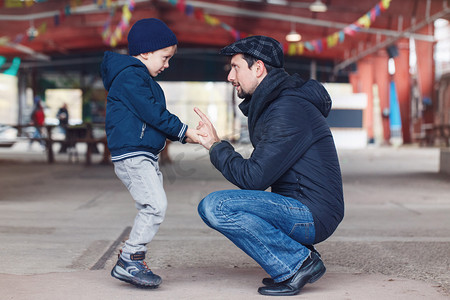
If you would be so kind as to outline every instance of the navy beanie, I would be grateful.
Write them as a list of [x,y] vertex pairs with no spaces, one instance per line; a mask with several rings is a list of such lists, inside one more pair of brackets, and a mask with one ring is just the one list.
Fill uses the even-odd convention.
[[133,25],[128,34],[128,47],[130,55],[135,56],[144,53],[151,52],[178,44],[178,42],[175,35],[168,27],[165,23],[158,19],[154,18],[146,18],[138,21]]

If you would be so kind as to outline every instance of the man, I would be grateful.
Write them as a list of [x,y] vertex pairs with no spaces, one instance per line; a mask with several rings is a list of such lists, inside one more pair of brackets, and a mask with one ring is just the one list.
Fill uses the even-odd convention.
[[[206,224],[222,233],[263,267],[271,277],[263,279],[264,286],[257,290],[262,295],[296,295],[305,284],[317,281],[325,272],[325,266],[313,245],[326,239],[334,232],[343,217],[344,209],[341,172],[333,139],[325,118],[331,109],[331,99],[322,85],[315,80],[303,81],[297,74],[291,76],[284,71],[282,46],[276,40],[263,36],[252,36],[236,42],[222,49],[221,54],[231,56],[231,69],[227,78],[236,88],[239,97],[245,100],[238,106],[248,118],[249,135],[254,149],[249,159],[244,159],[228,142],[220,140],[212,124],[199,109],[195,109],[202,119],[197,129],[204,131],[208,137],[198,137],[203,146],[209,150],[211,162],[227,179],[241,189],[213,192],[203,199],[198,208],[199,213]],[[271,186],[271,192],[264,191]]]
[[[63,103],[62,107],[60,107],[58,111],[56,116],[59,122],[59,124],[61,131],[65,136],[67,142],[67,130],[67,129],[69,121],[69,115],[67,105],[66,103]],[[66,142],[61,144],[61,149],[60,147],[59,153],[66,153],[67,151],[68,143]]]

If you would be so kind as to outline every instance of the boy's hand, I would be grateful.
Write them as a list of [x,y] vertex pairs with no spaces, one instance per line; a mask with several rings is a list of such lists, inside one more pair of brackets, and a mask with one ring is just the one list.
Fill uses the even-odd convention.
[[198,145],[200,137],[201,138],[205,138],[209,135],[208,134],[201,130],[188,128],[185,135],[186,137],[186,142],[189,143],[197,143]]

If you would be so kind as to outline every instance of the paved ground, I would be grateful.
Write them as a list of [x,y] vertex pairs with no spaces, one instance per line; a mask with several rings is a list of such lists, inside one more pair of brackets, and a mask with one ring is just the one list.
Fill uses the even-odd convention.
[[[57,155],[55,165],[45,164],[45,156],[36,144],[31,152],[25,144],[18,144],[10,149],[0,149],[0,299],[141,299],[146,296],[155,299],[263,299],[256,291],[265,273],[261,268],[221,235],[209,229],[197,215],[196,207],[201,198],[215,190],[233,188],[209,163],[206,151],[198,146],[172,144],[170,151],[175,163],[163,167],[169,203],[167,217],[150,248],[149,265],[165,280],[158,290],[138,289],[116,280],[109,275],[122,240],[126,237],[135,214],[133,203],[127,191],[115,177],[112,166],[98,165],[87,167],[82,163],[69,163],[66,155]],[[332,237],[318,246],[328,270],[324,277],[316,283],[305,286],[298,299],[450,299],[450,177],[438,173],[439,149],[402,147],[398,148],[370,148],[362,150],[339,150],[344,180],[346,215],[344,221]],[[241,146],[241,150],[248,156],[249,148]]]

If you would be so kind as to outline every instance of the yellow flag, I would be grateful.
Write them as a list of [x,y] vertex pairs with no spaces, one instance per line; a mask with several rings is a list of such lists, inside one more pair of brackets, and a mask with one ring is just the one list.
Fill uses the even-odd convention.
[[288,46],[288,55],[291,56],[295,55],[296,53],[296,44],[294,43],[290,43]]
[[391,0],[382,0],[382,4],[384,9],[385,9],[389,8]]
[[0,45],[6,45],[10,42],[10,38],[6,36],[2,36],[4,37],[0,37]]
[[38,28],[38,31],[39,35],[44,34],[46,32],[47,28],[47,23],[46,22],[42,23]]
[[130,11],[127,5],[124,5],[122,10],[123,14],[123,18],[128,21],[131,19],[131,15],[132,16]]
[[19,0],[5,0],[5,7],[8,8],[22,7],[22,2]]
[[302,43],[298,43],[297,46],[297,55],[302,55],[304,52],[304,44]]
[[371,23],[369,16],[367,14],[362,17],[358,19],[358,23],[362,26],[367,28],[370,27]]

